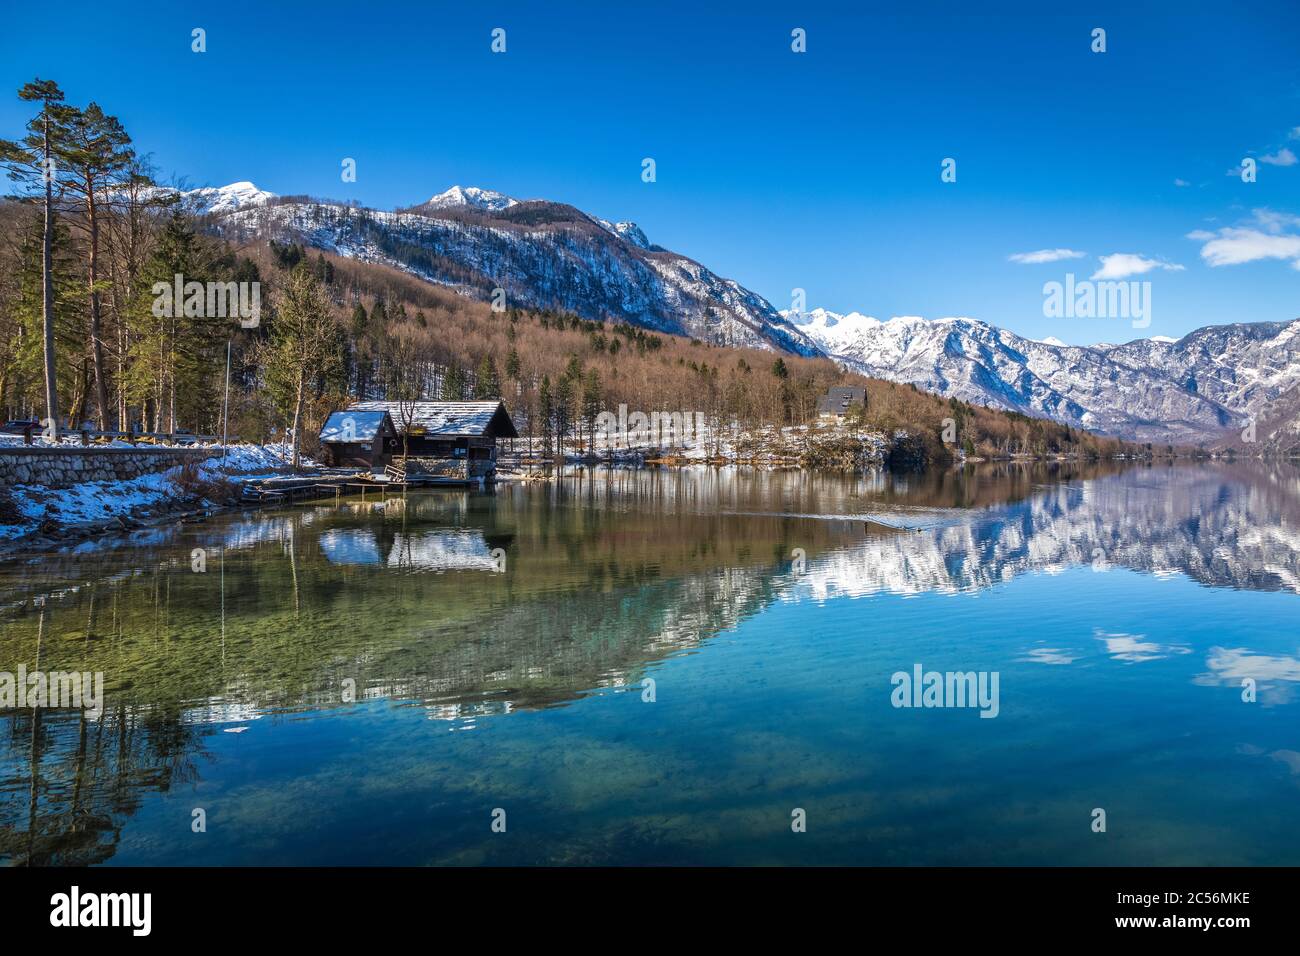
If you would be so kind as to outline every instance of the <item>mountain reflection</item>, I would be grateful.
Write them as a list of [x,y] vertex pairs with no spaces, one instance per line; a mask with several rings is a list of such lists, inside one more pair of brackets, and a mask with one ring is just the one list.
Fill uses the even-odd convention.
[[[973,591],[1009,582],[1025,573],[1083,567],[1185,575],[1208,587],[1300,591],[1300,468],[1210,464],[1179,466],[996,465],[901,477],[880,473],[863,477],[723,469],[582,472],[555,482],[504,486],[494,493],[446,492],[239,514],[0,564],[0,668],[104,672],[107,702],[98,721],[74,711],[0,710],[0,861],[33,864],[101,862],[111,857],[126,823],[148,795],[199,779],[208,736],[255,718],[279,720],[386,699],[455,726],[533,708],[562,706],[589,694],[639,690],[648,665],[701,644],[780,600]],[[1280,680],[1300,681],[1294,658],[1264,659],[1245,648],[1214,648],[1205,683],[1226,682],[1263,670]],[[1189,650],[1154,646],[1137,635],[1097,633],[1116,660],[1136,662]],[[1071,664],[1068,650],[1041,646],[1022,658],[1045,664]],[[194,571],[195,549],[206,555],[206,570]]]
[[1136,468],[1110,478],[1041,486],[1025,499],[982,510],[951,512],[936,524],[903,536],[871,538],[810,565],[808,586],[815,597],[887,591],[897,593],[979,590],[1034,571],[1057,571],[1082,564],[1100,573],[1117,566],[1151,574],[1183,574],[1205,585],[1254,590],[1284,590],[1300,593],[1300,469],[1288,464],[1274,469],[1257,466],[1208,465]]

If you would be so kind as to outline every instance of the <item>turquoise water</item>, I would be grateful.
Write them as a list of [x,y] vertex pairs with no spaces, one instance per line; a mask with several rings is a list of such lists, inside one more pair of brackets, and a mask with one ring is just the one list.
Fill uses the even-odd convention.
[[[1078,470],[1006,465],[916,477],[815,475],[718,470],[594,473],[547,483],[248,513],[0,565],[0,667],[103,671],[104,715],[91,720],[72,710],[0,710],[0,852],[8,862],[143,864],[1295,864],[1300,862],[1300,739],[1293,696],[1300,678],[1300,469],[1201,465]],[[978,707],[895,708],[891,676],[914,669],[998,675],[997,717],[982,718]],[[210,555],[205,573],[192,571],[194,547]],[[207,832],[192,832],[194,809],[204,809]],[[1094,809],[1105,810],[1106,832],[1093,832]]]

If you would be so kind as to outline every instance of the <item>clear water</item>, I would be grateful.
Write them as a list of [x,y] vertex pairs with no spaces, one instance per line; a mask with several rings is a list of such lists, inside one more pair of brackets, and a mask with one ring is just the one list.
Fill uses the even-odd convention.
[[[1300,468],[1205,465],[1078,469],[1003,465],[908,477],[816,475],[709,469],[594,472],[483,493],[444,491],[243,513],[0,562],[0,669],[103,672],[103,716],[90,720],[74,709],[0,709],[0,859],[12,864],[802,864],[1300,864],[1300,743],[1295,696],[1300,667]],[[923,670],[998,673],[997,717],[970,707],[895,708],[891,675]],[[1106,832],[1093,832],[1095,808],[1106,811]],[[194,809],[206,812],[206,832],[193,832]],[[204,549],[206,572],[193,571],[193,550]],[[1243,679],[1255,680],[1256,700],[1243,701]],[[793,811],[804,811],[806,832],[792,830]]]

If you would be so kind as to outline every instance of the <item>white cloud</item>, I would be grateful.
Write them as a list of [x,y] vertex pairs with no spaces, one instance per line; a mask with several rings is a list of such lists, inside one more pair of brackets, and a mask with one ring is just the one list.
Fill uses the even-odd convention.
[[1144,640],[1145,635],[1133,635],[1122,633],[1107,633],[1095,628],[1094,636],[1105,644],[1107,652],[1113,659],[1134,663],[1161,659],[1174,654],[1186,654],[1191,652],[1190,648],[1180,645],[1161,644]]
[[1168,271],[1181,271],[1185,268],[1181,265],[1170,263],[1136,254],[1122,253],[1100,256],[1101,267],[1090,278],[1094,280],[1116,280],[1146,273],[1155,269],[1162,269]]
[[1191,186],[1189,182],[1180,178],[1175,178],[1174,185],[1178,187],[1186,187]]
[[1275,656],[1258,654],[1246,648],[1231,649],[1215,646],[1210,649],[1207,660],[1213,678],[1226,685],[1239,685],[1243,678],[1249,677],[1261,682],[1268,681],[1300,682],[1300,658],[1289,656]]
[[1013,254],[1008,257],[1009,261],[1024,264],[1035,264],[1048,263],[1068,259],[1075,259],[1085,257],[1085,252],[1062,248],[1055,249],[1044,249],[1031,252]]
[[[1218,235],[1205,243],[1200,252],[1201,257],[1211,266],[1234,265],[1265,259],[1300,260],[1300,236],[1268,234],[1255,229],[1231,227],[1219,230]],[[1190,234],[1192,238],[1204,238],[1198,234]]]
[[1300,216],[1298,216],[1262,207],[1251,210],[1254,221],[1260,225],[1265,231],[1276,234],[1281,232],[1290,227],[1300,227]]
[[1259,157],[1259,162],[1267,164],[1277,166],[1287,167],[1295,165],[1300,161],[1291,149],[1284,147],[1272,154],[1266,154]]
[[1296,126],[1291,130],[1289,134],[1289,138],[1295,140],[1300,140],[1300,126]]
[[1300,271],[1300,234],[1291,230],[1300,229],[1300,216],[1263,208],[1252,210],[1252,218],[1242,225],[1222,228],[1216,231],[1197,230],[1187,234],[1187,238],[1203,243],[1200,253],[1201,258],[1212,267],[1240,264],[1269,259],[1289,261],[1293,269]]
[[1056,648],[1040,647],[1029,650],[1025,656],[1017,659],[1018,661],[1039,663],[1051,665],[1068,665],[1081,658],[1077,655],[1073,655],[1070,651]]

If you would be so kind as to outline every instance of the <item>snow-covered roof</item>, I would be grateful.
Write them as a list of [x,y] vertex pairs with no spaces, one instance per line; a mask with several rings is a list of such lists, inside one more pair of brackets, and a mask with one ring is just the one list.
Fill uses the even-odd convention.
[[395,402],[370,401],[353,404],[348,413],[371,412],[387,412],[399,429],[405,428],[406,413],[410,413],[412,430],[421,430],[427,435],[507,437],[519,437],[517,432],[503,403],[499,401],[455,402],[415,402],[413,406]]
[[[323,442],[372,442],[384,427],[384,421],[388,414],[387,409],[361,410],[354,406],[354,409],[333,412],[321,428],[319,440]],[[387,430],[395,430],[390,422]]]

